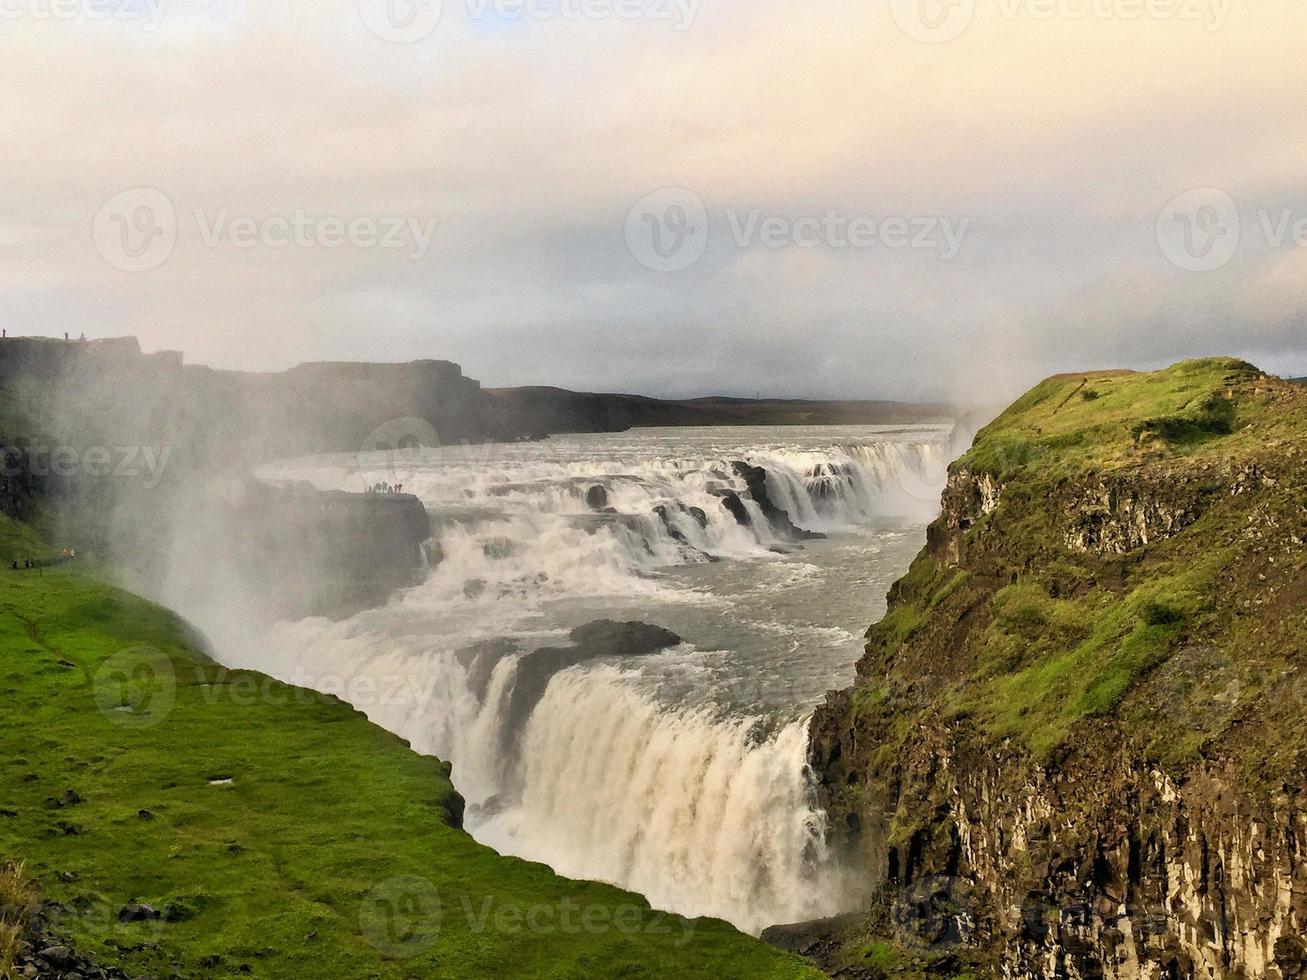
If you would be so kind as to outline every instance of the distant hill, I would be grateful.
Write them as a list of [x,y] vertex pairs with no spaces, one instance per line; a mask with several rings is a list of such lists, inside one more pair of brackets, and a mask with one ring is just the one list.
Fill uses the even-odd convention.
[[944,404],[883,401],[835,401],[707,397],[679,400],[668,400],[636,395],[576,392],[552,387],[523,387],[485,390],[497,409],[496,414],[519,428],[527,428],[537,435],[573,432],[600,432],[621,431],[635,427],[739,425],[895,424],[920,422],[953,417],[957,409]]
[[25,431],[96,433],[96,441],[163,441],[202,460],[210,468],[226,468],[237,462],[360,449],[377,437],[377,429],[414,418],[430,424],[430,436],[445,444],[546,438],[550,434],[621,431],[634,427],[721,425],[899,424],[950,418],[958,413],[948,405],[882,401],[820,401],[710,397],[674,401],[629,394],[577,392],[554,387],[483,388],[451,361],[423,360],[405,363],[317,362],[274,373],[225,371],[185,363],[181,352],[143,353],[134,337],[72,342],[32,336],[0,339],[0,438],[12,438]]

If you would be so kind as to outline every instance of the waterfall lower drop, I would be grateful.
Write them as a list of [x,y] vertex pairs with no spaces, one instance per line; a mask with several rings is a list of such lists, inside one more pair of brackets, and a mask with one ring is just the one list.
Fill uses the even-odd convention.
[[771,737],[757,738],[753,719],[722,721],[701,710],[670,710],[624,685],[620,673],[610,667],[556,677],[527,727],[521,761],[521,803],[473,828],[479,839],[502,851],[545,861],[562,874],[578,878],[601,876],[644,894],[653,905],[691,915],[729,915],[746,931],[835,912],[840,905],[839,875],[824,846],[824,815],[817,809],[806,770],[806,725],[793,721]]
[[[718,916],[748,930],[839,913],[858,899],[859,883],[845,875],[825,846],[826,829],[807,764],[806,719],[826,689],[847,685],[869,614],[919,545],[920,527],[936,506],[949,450],[946,430],[811,429],[793,430],[673,430],[557,440],[478,460],[448,449],[409,461],[400,481],[423,499],[438,529],[433,568],[425,584],[342,623],[314,620],[280,624],[255,661],[246,663],[300,685],[340,694],[420,750],[451,761],[455,785],[468,801],[466,826],[481,841],[506,853],[546,862],[564,876],[608,881],[643,894],[655,906],[684,914]],[[566,647],[569,629],[599,618],[638,619],[672,629],[688,642],[652,655],[631,657],[622,650],[554,673],[524,719],[511,712],[519,670],[537,649]],[[801,529],[828,532],[831,539],[796,545],[772,529],[757,501],[742,499],[748,519],[741,523],[723,501],[744,491],[732,467],[738,460],[766,469],[767,494]],[[352,490],[395,475],[393,459],[362,470],[330,459],[284,464],[276,473]]]

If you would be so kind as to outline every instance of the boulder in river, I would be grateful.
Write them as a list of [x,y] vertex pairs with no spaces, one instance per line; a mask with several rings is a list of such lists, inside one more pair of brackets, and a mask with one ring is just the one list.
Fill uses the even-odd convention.
[[593,485],[586,491],[586,502],[592,511],[599,512],[603,512],[609,507],[607,489],[601,485]]
[[544,694],[549,682],[555,674],[587,661],[610,656],[636,657],[649,655],[682,644],[682,638],[668,629],[640,622],[619,622],[600,620],[573,629],[570,634],[571,646],[539,649],[523,657],[518,666],[510,704],[507,730],[512,733],[519,732]]
[[723,506],[741,526],[748,527],[752,525],[752,519],[740,496],[734,491],[727,490],[719,493]]
[[764,468],[752,465],[743,461],[737,461],[732,464],[735,473],[745,481],[750,496],[758,505],[769,524],[776,533],[791,541],[823,539],[825,535],[800,528],[794,524],[789,514],[771,500],[767,485],[767,472]]
[[459,651],[456,655],[467,672],[467,684],[479,701],[484,702],[495,668],[501,660],[518,652],[519,648],[517,642],[510,638],[493,638],[475,643]]
[[691,544],[683,532],[676,528],[671,520],[668,506],[660,504],[654,508],[654,512],[661,520],[669,536],[674,540],[682,544]]

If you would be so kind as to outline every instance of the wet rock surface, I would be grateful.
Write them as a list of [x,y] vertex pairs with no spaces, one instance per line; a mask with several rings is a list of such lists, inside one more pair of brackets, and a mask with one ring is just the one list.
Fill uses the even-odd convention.
[[637,657],[650,655],[679,645],[683,640],[670,630],[639,622],[620,622],[600,620],[576,628],[570,633],[571,646],[538,649],[524,657],[519,664],[510,702],[508,728],[513,733],[519,732],[555,674],[582,663],[604,657]]
[[783,538],[790,541],[814,540],[824,538],[822,534],[805,530],[796,526],[787,512],[775,504],[771,498],[767,484],[767,473],[764,468],[736,460],[733,464],[733,470],[737,476],[744,480],[750,497],[758,506],[774,531]]

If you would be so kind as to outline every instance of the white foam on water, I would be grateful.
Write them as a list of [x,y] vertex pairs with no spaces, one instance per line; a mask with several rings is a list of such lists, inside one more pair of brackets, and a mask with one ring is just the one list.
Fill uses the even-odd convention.
[[473,828],[479,839],[504,852],[543,861],[569,877],[606,879],[644,894],[653,905],[691,915],[727,915],[741,928],[756,932],[769,925],[835,914],[847,900],[843,874],[825,847],[825,817],[817,805],[806,765],[806,724],[794,722],[775,733],[759,736],[757,718],[722,719],[706,709],[674,710],[633,690],[613,667],[571,670],[554,678],[525,731],[520,767],[524,786],[518,803]]
[[[566,627],[548,614],[562,603],[639,605],[653,624],[669,603],[733,612],[738,596],[688,588],[665,572],[709,561],[752,562],[769,574],[759,581],[777,594],[802,589],[823,570],[802,554],[781,557],[769,550],[779,543],[755,501],[745,500],[753,526],[741,527],[722,504],[720,493],[745,489],[731,468],[736,459],[767,469],[769,496],[802,528],[823,531],[862,527],[887,517],[919,522],[934,514],[950,450],[944,429],[907,432],[844,431],[836,442],[809,437],[749,447],[750,430],[682,430],[654,439],[641,436],[582,439],[491,454],[439,450],[396,459],[298,461],[273,468],[268,475],[358,491],[376,482],[400,482],[424,501],[436,528],[438,555],[423,584],[339,624],[317,619],[280,624],[258,646],[223,654],[229,663],[262,669],[286,681],[341,696],[422,751],[452,762],[454,783],[468,801],[467,826],[478,839],[504,852],[546,862],[566,876],[609,881],[644,894],[654,906],[685,914],[720,916],[747,930],[838,913],[857,901],[858,889],[825,846],[826,825],[807,764],[806,711],[782,708],[763,717],[735,706],[733,683],[773,675],[722,650],[697,652],[688,645],[652,658],[588,663],[554,675],[520,731],[510,730],[509,706],[523,653],[565,642]],[[786,651],[817,642],[849,643],[847,631],[836,626],[775,623],[758,627]],[[485,669],[465,651],[474,643],[508,637],[517,645]],[[585,496],[598,485],[616,514],[595,514]],[[771,701],[788,703],[783,689]]]

